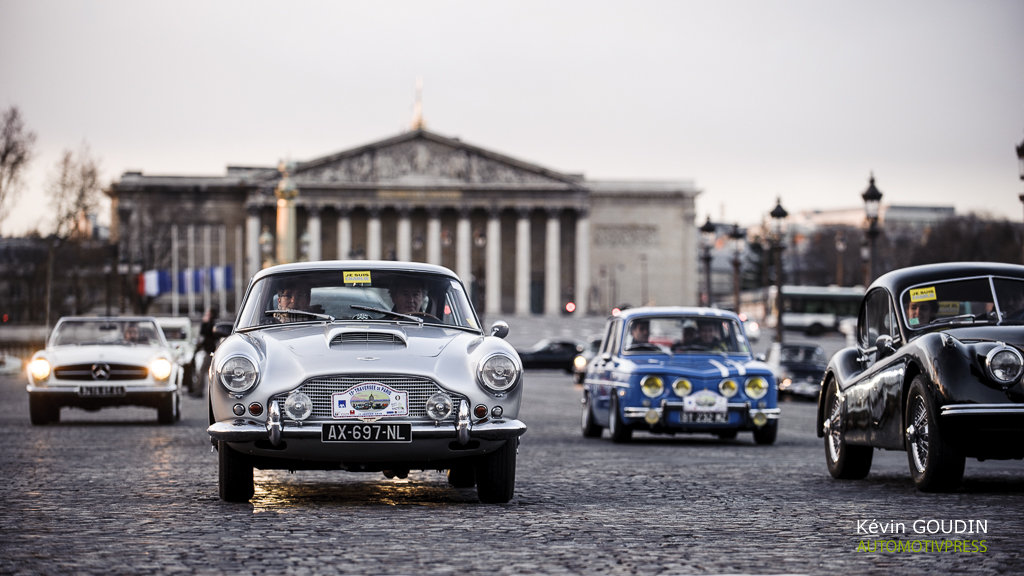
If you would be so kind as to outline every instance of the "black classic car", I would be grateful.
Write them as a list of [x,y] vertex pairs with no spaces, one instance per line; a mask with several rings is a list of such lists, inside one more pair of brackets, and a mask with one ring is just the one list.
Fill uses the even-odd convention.
[[954,491],[964,475],[965,458],[992,459],[1024,458],[1024,355],[1024,266],[984,263],[950,263],[907,268],[884,274],[870,286],[861,305],[856,333],[857,345],[837,352],[829,363],[818,405],[817,432],[824,440],[828,469],[834,478],[859,479],[869,474],[874,448],[906,451],[914,484],[920,491]]
[[571,339],[545,339],[524,350],[517,350],[525,369],[549,369],[564,370],[569,373],[573,372],[574,358],[585,349],[581,342]]

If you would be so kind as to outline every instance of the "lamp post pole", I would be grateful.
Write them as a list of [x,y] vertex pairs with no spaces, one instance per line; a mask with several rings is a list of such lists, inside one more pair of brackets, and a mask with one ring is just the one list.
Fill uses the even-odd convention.
[[712,257],[711,252],[712,244],[714,241],[716,230],[715,226],[710,220],[710,214],[704,225],[701,226],[700,230],[702,234],[703,242],[703,252],[702,256],[705,272],[706,289],[704,298],[702,304],[709,307],[712,305],[712,289],[711,266]]
[[[1019,165],[1019,169],[1020,179],[1024,182],[1024,140],[1018,145],[1016,147],[1016,151],[1018,159]],[[1021,201],[1024,205],[1024,193],[1023,193],[1018,196]]]
[[741,285],[740,278],[742,241],[745,237],[744,232],[739,228],[738,224],[734,224],[733,229],[729,235],[734,242],[733,269],[733,285],[734,311],[738,314],[741,312],[740,307],[740,289]]
[[846,248],[847,246],[843,232],[841,229],[836,232],[835,244],[837,261],[836,274],[836,285],[842,287],[844,284],[844,257]]
[[877,251],[877,238],[880,234],[880,230],[878,225],[880,201],[883,195],[875,185],[875,180],[873,174],[871,174],[868,189],[862,194],[862,198],[865,204],[865,213],[868,225],[867,232],[869,247],[869,255],[870,261],[868,268],[869,277],[864,280],[865,287],[878,276]]
[[783,277],[783,269],[782,256],[785,219],[789,214],[781,205],[781,198],[777,198],[777,204],[770,214],[773,220],[773,226],[772,241],[776,271],[775,277],[776,293],[775,309],[776,313],[776,341],[782,344],[784,340],[784,332],[782,318],[782,309],[784,302],[782,295]]

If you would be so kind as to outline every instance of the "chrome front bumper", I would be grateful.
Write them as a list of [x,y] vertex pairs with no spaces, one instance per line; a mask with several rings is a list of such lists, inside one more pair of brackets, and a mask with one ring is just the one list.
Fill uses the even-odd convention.
[[[283,439],[320,439],[323,422],[307,422],[300,426],[292,422],[272,422],[268,420],[268,424],[242,419],[237,419],[231,422],[218,422],[208,426],[208,433],[213,439],[228,442],[251,442],[259,440],[268,440],[275,445]],[[472,439],[497,441],[517,438],[526,432],[527,426],[519,420],[501,419],[466,424],[465,441],[457,425],[412,424],[412,441],[446,439],[455,440],[464,445]]]
[[[663,401],[659,407],[627,407],[623,408],[623,415],[627,418],[644,418],[652,409],[658,416],[659,422],[663,421],[664,415],[666,411],[682,411],[684,404],[681,402],[671,402]],[[748,419],[752,420],[756,414],[762,414],[769,420],[775,420],[779,419],[781,410],[778,408],[752,408],[746,403],[734,403],[727,404],[727,409],[729,412],[746,411]]]
[[[173,392],[178,389],[178,385],[172,382],[164,383],[155,383],[132,381],[91,381],[85,384],[67,385],[42,385],[28,384],[25,389],[31,394],[72,394],[77,395],[82,386],[111,386],[124,387],[126,395],[145,393],[160,393]],[[103,398],[100,396],[83,396],[83,398]]]
[[1024,415],[1024,404],[951,404],[941,407],[941,416],[974,415],[978,416],[1001,415]]

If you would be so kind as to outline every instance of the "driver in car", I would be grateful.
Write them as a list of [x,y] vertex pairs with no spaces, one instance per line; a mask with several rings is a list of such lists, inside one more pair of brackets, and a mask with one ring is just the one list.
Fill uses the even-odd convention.
[[704,348],[711,351],[726,351],[727,347],[720,337],[720,331],[716,322],[712,321],[704,321],[699,323],[699,337],[698,344]]
[[426,300],[427,292],[424,282],[419,279],[407,277],[399,277],[392,281],[388,289],[389,295],[393,303],[392,311],[396,313],[417,316],[433,322],[441,322],[438,318],[428,313],[423,312],[423,307]]
[[650,325],[649,321],[640,319],[632,322],[629,329],[630,342],[626,349],[632,349],[636,347],[643,347],[648,344],[650,331]]
[[934,319],[934,301],[923,301],[921,302],[910,302],[907,308],[907,324],[912,327],[920,327],[930,324]]
[[[277,310],[289,310],[322,314],[324,311],[322,306],[310,306],[311,290],[311,285],[308,280],[300,278],[293,278],[283,280],[279,289],[277,299]],[[291,314],[283,312],[273,314],[275,319],[279,323],[285,323],[311,319],[312,317],[302,314]]]

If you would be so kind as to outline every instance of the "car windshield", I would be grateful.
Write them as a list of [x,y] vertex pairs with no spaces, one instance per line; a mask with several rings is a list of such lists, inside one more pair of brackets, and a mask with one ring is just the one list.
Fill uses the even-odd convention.
[[161,346],[162,344],[157,332],[157,327],[152,321],[138,320],[98,320],[94,321],[78,321],[62,322],[56,327],[51,340],[51,346],[86,345],[138,345]]
[[784,363],[799,363],[822,364],[827,364],[827,359],[823,350],[819,347],[797,346],[784,346],[781,351],[780,357],[780,361]]
[[730,318],[724,318],[701,316],[673,316],[671,317],[650,317],[634,318],[628,323],[623,340],[622,351],[627,354],[673,353],[700,353],[749,354],[748,346],[736,321]]
[[443,275],[402,271],[374,270],[325,271],[284,273],[264,277],[254,284],[239,316],[239,329],[299,322],[354,321],[408,322],[451,326],[479,330],[479,323],[461,285],[457,280]]
[[[910,329],[919,330],[932,325],[941,325],[956,322],[983,322],[999,320],[1004,323],[1024,323],[1024,281],[1004,278],[995,278],[983,277],[936,282],[914,286],[904,291],[901,302],[906,324]],[[995,297],[992,290],[994,284]]]
[[160,326],[163,332],[165,337],[168,341],[184,341],[189,339],[189,336],[187,328],[180,326]]

